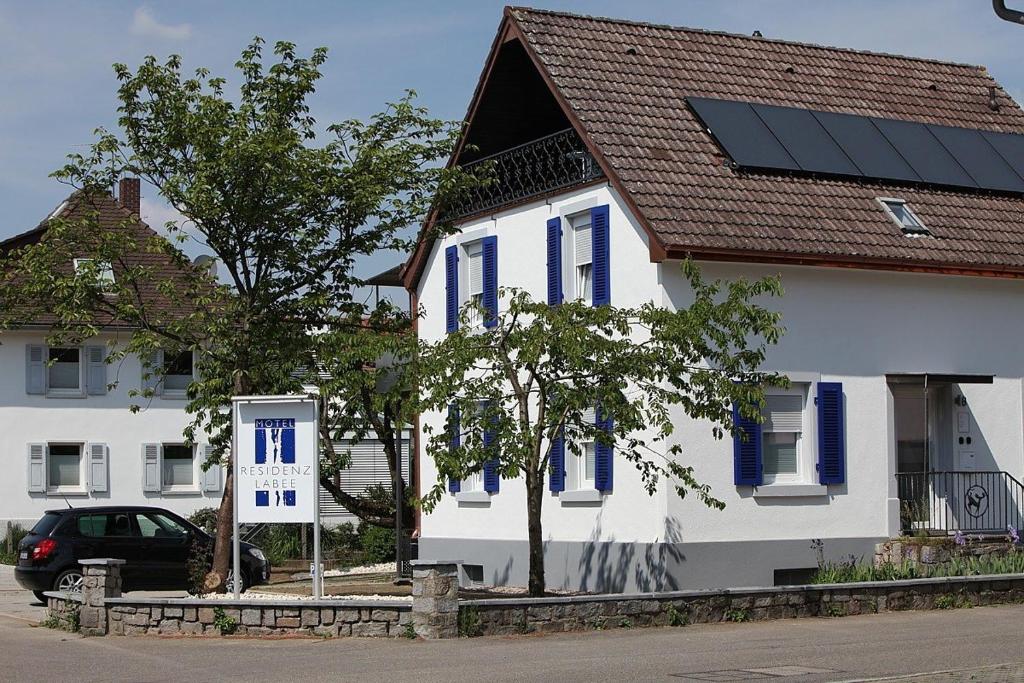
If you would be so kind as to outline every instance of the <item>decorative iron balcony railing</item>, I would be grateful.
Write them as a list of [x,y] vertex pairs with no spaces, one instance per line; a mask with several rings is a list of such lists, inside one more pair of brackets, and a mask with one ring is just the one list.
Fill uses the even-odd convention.
[[453,220],[520,201],[535,196],[566,188],[602,177],[602,171],[574,129],[570,128],[463,165],[466,170],[478,170],[484,181],[481,186],[475,188],[459,203],[443,213],[446,220]]
[[1024,525],[1024,484],[1005,471],[934,471],[928,472],[900,473],[896,475],[898,492],[901,508],[901,525],[905,534],[921,531],[952,533],[1005,533],[1009,527],[1020,530]]

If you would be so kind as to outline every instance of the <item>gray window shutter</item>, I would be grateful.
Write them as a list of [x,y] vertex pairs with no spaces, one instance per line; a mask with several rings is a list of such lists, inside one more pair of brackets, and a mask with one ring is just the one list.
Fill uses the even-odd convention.
[[[221,489],[221,485],[223,466],[216,462],[203,472],[203,491],[210,493],[219,493]],[[205,444],[200,447],[200,452],[202,455],[201,467],[212,457],[213,447],[209,444]]]
[[87,367],[86,381],[87,391],[88,395],[105,395],[107,392],[107,365],[105,361],[105,348],[102,346],[86,346],[85,352]]
[[143,492],[159,492],[161,489],[161,444],[157,443],[147,443],[142,445]]
[[153,390],[153,395],[160,395],[162,390],[163,351],[157,350],[150,353],[148,359],[143,359],[142,366],[142,386],[143,390]]
[[46,385],[45,346],[41,345],[26,345],[26,394],[45,394]]
[[27,490],[31,493],[45,493],[46,487],[46,468],[45,464],[46,444],[42,443],[29,443],[28,448],[27,484]]
[[90,443],[88,446],[89,468],[89,488],[90,492],[108,492],[108,455],[109,449],[106,443]]

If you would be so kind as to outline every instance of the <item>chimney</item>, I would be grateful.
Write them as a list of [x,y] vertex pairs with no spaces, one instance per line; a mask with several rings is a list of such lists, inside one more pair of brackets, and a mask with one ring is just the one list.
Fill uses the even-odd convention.
[[119,180],[118,198],[120,205],[136,216],[140,215],[140,179],[127,177]]

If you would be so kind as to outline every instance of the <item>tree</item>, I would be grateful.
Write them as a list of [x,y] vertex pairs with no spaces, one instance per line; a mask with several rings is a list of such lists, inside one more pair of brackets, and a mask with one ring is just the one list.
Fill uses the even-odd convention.
[[[338,327],[317,336],[321,399],[321,439],[324,465],[320,478],[321,484],[339,502],[367,523],[392,528],[395,523],[395,490],[404,491],[407,483],[402,480],[400,462],[410,454],[399,450],[402,427],[411,423],[415,414],[415,390],[412,364],[416,349],[416,337],[408,314],[384,301],[357,327]],[[343,442],[360,443],[371,434],[380,442],[386,456],[392,487],[390,491],[378,485],[360,496],[346,492],[335,482],[335,475],[350,466],[350,453],[335,446]],[[413,526],[412,505],[403,506],[403,527],[409,530]]]
[[529,589],[531,596],[543,595],[545,584],[541,515],[545,478],[551,475],[552,456],[557,467],[559,446],[578,457],[582,441],[592,440],[599,449],[613,449],[616,462],[630,462],[639,470],[644,488],[652,495],[664,479],[682,497],[691,492],[710,507],[724,508],[707,485],[696,480],[692,466],[685,465],[683,445],[669,442],[675,428],[669,410],[678,405],[689,418],[711,421],[717,439],[734,430],[733,405],[737,403],[745,417],[758,419],[765,386],[785,384],[785,378],[758,371],[768,347],[781,336],[780,315],[755,302],[758,297],[782,294],[778,279],[704,282],[696,265],[685,261],[682,268],[695,300],[688,307],[673,311],[650,304],[635,308],[591,307],[579,301],[550,306],[517,289],[501,289],[502,307],[490,328],[473,329],[468,325],[470,305],[462,310],[460,328],[435,344],[424,344],[420,351],[421,398],[425,409],[448,412],[443,431],[425,425],[427,453],[437,464],[438,480],[421,500],[426,509],[432,509],[444,493],[447,481],[490,469],[502,478],[525,477],[529,550]]
[[[189,387],[187,409],[194,417],[186,436],[192,441],[205,432],[216,453],[204,466],[230,464],[230,416],[225,409],[232,395],[296,392],[306,383],[316,384],[317,353],[330,347],[319,338],[324,332],[362,328],[366,307],[352,297],[361,280],[353,273],[356,259],[382,249],[408,249],[407,227],[418,223],[433,203],[440,207],[463,191],[465,174],[439,164],[451,154],[460,125],[430,118],[410,93],[365,122],[350,120],[331,125],[319,134],[307,102],[321,76],[327,50],[321,48],[302,58],[290,42],[274,45],[275,63],[265,66],[262,40],[256,37],[236,63],[240,84],[236,98],[226,94],[227,80],[200,68],[190,77],[182,73],[181,58],[174,55],[162,63],[150,56],[134,72],[121,63],[114,67],[119,82],[119,133],[99,130],[97,142],[87,154],[73,154],[55,177],[79,189],[74,199],[88,209],[51,220],[45,243],[22,248],[5,261],[8,285],[2,294],[22,321],[28,308],[44,301],[53,320],[51,339],[82,339],[95,335],[111,319],[130,329],[121,345],[110,350],[109,363],[134,353],[148,359],[155,348],[200,350],[199,380]],[[130,230],[131,219],[116,234],[98,235],[98,208],[119,177],[139,175],[185,218],[163,226],[170,239]],[[229,468],[218,516],[214,562],[206,587],[223,591],[228,571],[232,517],[232,482]],[[221,285],[190,265],[176,247],[192,239],[218,258],[228,284]],[[141,251],[175,263],[184,275],[168,283],[156,268],[131,256]],[[68,257],[89,254],[96,265],[79,273],[68,270]],[[117,277],[105,284],[98,270],[110,263]],[[160,306],[144,295],[157,291]]]

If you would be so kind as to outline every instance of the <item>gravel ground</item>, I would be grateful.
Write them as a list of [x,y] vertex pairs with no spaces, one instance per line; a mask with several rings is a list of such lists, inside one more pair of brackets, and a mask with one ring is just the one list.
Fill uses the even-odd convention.
[[336,569],[324,571],[324,577],[327,578],[369,574],[388,573],[394,571],[395,566],[395,562],[387,562],[377,564],[352,567],[341,570]]
[[[412,596],[349,594],[326,594],[320,599],[327,600],[349,600],[372,601],[401,601],[412,602]],[[241,600],[286,600],[290,601],[301,600],[313,600],[313,596],[306,594],[299,594],[277,593],[257,592],[250,590],[240,595]],[[224,599],[224,595],[214,594],[201,596],[205,599]]]

